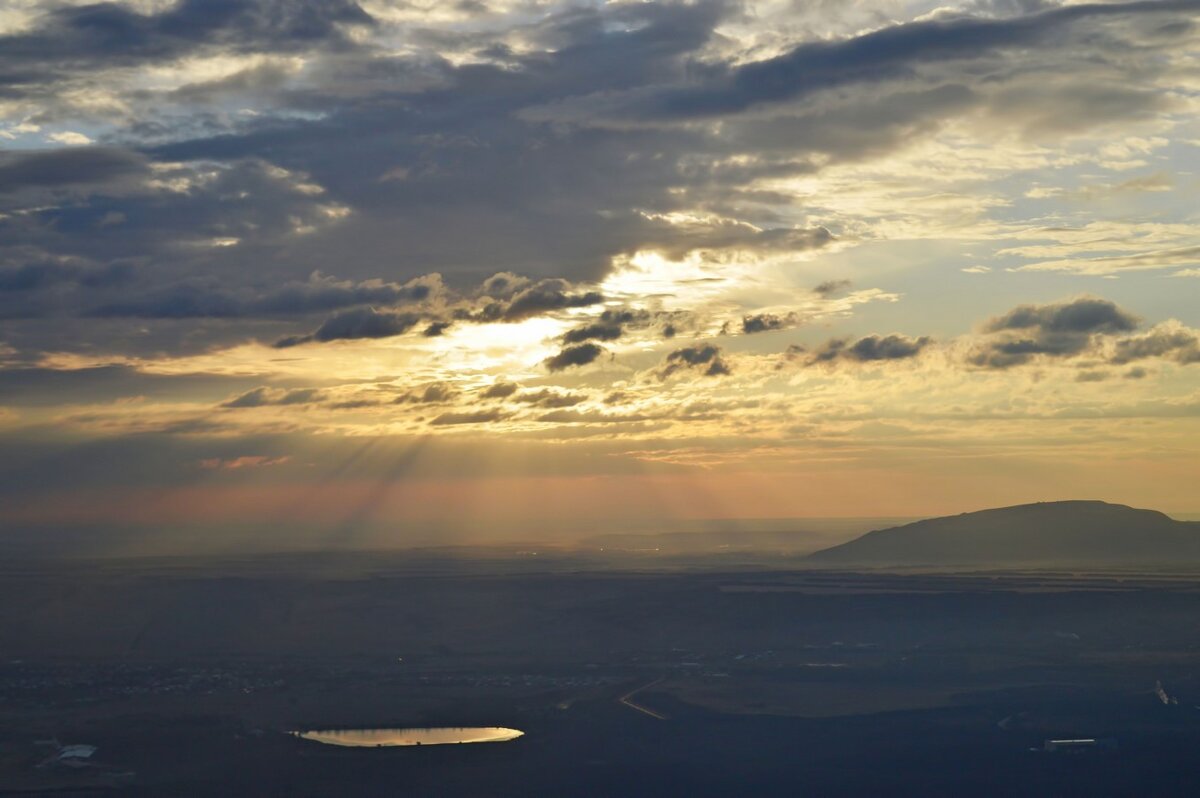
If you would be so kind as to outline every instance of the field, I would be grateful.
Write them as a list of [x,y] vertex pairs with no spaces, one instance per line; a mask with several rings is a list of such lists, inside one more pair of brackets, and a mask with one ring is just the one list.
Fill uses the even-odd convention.
[[[1195,636],[1200,590],[1190,574],[938,573],[844,572],[738,566],[724,561],[630,565],[570,556],[543,559],[394,553],[386,555],[271,556],[226,560],[150,560],[9,563],[0,584],[0,794],[57,791],[143,795],[704,795],[763,794],[1188,795],[1200,788],[1193,752],[1200,741],[1200,640]],[[507,725],[527,733],[511,743],[390,750],[333,750],[285,734],[300,728]],[[96,745],[96,755],[83,767],[41,766],[55,750],[50,741]],[[1048,738],[1113,738],[1117,747],[1072,753],[1035,751]]]

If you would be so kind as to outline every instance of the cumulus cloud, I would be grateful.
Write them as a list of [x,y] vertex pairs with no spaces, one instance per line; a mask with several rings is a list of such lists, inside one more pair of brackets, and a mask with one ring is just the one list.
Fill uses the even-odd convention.
[[1022,305],[997,318],[989,321],[983,326],[984,332],[993,333],[1014,330],[1036,330],[1051,333],[1085,334],[1126,332],[1136,329],[1139,323],[1138,318],[1124,311],[1108,300],[1086,297],[1067,302],[1044,305]]
[[296,337],[286,337],[275,342],[275,348],[287,348],[310,342],[326,342],[342,340],[387,338],[403,334],[417,324],[421,319],[419,314],[381,310],[368,307],[344,311],[330,317],[312,334]]
[[610,341],[621,337],[623,329],[619,323],[598,322],[578,327],[568,331],[562,337],[563,343],[572,344],[592,340]]
[[568,281],[561,279],[546,279],[517,292],[507,302],[493,302],[488,304],[476,315],[476,319],[484,321],[500,321],[515,322],[554,311],[600,304],[604,299],[603,295],[596,291],[575,292]]
[[591,364],[607,351],[601,346],[591,343],[584,343],[565,347],[557,354],[546,359],[543,363],[549,371],[556,372],[571,368]]
[[1135,361],[1150,358],[1166,358],[1181,364],[1189,364],[1200,363],[1200,333],[1174,322],[1170,322],[1155,326],[1144,334],[1117,340],[1114,344],[1111,362],[1118,365],[1123,365]]
[[1090,297],[1082,297],[1064,302],[1041,305],[1023,305],[985,323],[982,328],[985,337],[968,356],[969,363],[979,367],[1001,369],[1026,363],[1037,357],[1069,357],[1089,351],[1097,336],[1107,336],[1136,330],[1140,320],[1108,300]]
[[[917,356],[932,343],[932,339],[924,336],[915,338],[897,334],[890,334],[885,336],[870,335],[854,340],[842,338],[831,339],[815,349],[806,357],[809,365],[839,361],[864,362],[887,361],[909,359]],[[788,354],[793,358],[800,356],[805,350],[800,347],[790,348]]]
[[665,379],[683,370],[694,370],[710,377],[731,375],[732,371],[722,356],[721,347],[711,344],[698,345],[675,349],[666,356],[663,367],[659,370],[659,377]]
[[744,335],[783,329],[795,325],[798,317],[793,313],[782,315],[767,313],[762,313],[742,317],[741,328]]
[[622,308],[618,309],[610,308],[601,312],[593,321],[567,331],[562,337],[563,343],[570,344],[591,340],[611,341],[622,337],[627,329],[642,329],[662,319],[679,316],[679,313],[653,312],[643,309]]

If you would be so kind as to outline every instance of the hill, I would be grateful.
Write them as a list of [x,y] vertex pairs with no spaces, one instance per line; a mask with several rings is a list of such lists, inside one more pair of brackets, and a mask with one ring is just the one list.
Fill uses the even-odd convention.
[[816,552],[807,558],[814,563],[921,566],[962,565],[978,566],[1052,564],[1098,565],[1200,563],[1200,523],[1175,520],[1159,512],[1097,501],[1060,501],[1014,506],[936,518],[870,532],[852,541]]

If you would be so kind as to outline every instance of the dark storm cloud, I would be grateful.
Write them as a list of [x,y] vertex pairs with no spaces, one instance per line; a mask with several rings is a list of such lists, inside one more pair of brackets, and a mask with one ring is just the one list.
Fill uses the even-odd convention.
[[[0,267],[6,287],[25,290],[19,301],[0,295],[0,316],[15,317],[247,318],[315,312],[352,304],[416,299],[424,287],[377,279],[339,281],[311,275],[329,266],[325,262],[296,276],[291,261],[272,248],[297,236],[297,230],[316,230],[341,212],[300,174],[283,171],[256,158],[222,165],[168,165],[153,169],[80,171],[78,178],[105,182],[55,187],[46,185],[50,178],[40,172],[36,182],[27,168],[11,192],[0,194],[0,247]],[[94,154],[88,147],[61,150],[62,154]],[[104,337],[89,339],[89,347],[105,347]]]
[[101,317],[190,318],[214,317],[226,318],[299,315],[367,304],[390,305],[423,301],[440,285],[436,277],[415,280],[403,285],[376,280],[353,282],[314,275],[307,281],[290,283],[255,296],[249,291],[239,295],[211,283],[182,283],[156,290],[145,295],[103,305],[88,314]]
[[146,373],[125,365],[108,365],[78,369],[55,369],[35,367],[0,369],[0,405],[15,406],[48,406],[108,402],[120,399],[142,397],[161,400],[184,395],[190,399],[220,396],[253,382],[254,378],[232,377],[202,374],[165,375]]
[[705,344],[681,348],[673,351],[666,356],[664,366],[659,372],[659,376],[664,379],[684,369],[693,369],[701,371],[706,376],[723,376],[731,374],[731,370],[722,357],[721,348],[711,344]]
[[1023,305],[985,323],[982,330],[987,336],[967,357],[972,365],[986,368],[1001,369],[1026,363],[1038,356],[1067,357],[1080,354],[1092,348],[1096,336],[1112,335],[1135,330],[1139,323],[1138,318],[1120,308],[1112,301],[1089,297],[1083,297],[1065,302],[1042,305]]
[[386,338],[401,335],[421,321],[418,314],[376,310],[373,306],[345,311],[330,317],[314,333],[307,335],[280,339],[273,345],[277,348],[286,348],[310,342],[326,342],[342,340]]
[[831,339],[813,351],[808,360],[808,364],[825,363],[840,360],[855,362],[869,362],[903,360],[915,357],[933,342],[929,337],[912,338],[897,334],[890,334],[885,336],[869,335],[853,341],[846,339]]
[[962,59],[975,59],[1004,50],[1031,47],[1062,37],[1064,28],[1081,21],[1121,15],[1189,11],[1198,8],[1194,0],[1077,5],[1027,15],[997,19],[965,17],[935,19],[896,25],[844,40],[807,42],[777,57],[730,68],[718,66],[710,68],[700,85],[667,89],[610,100],[605,113],[615,118],[646,119],[650,117],[688,119],[736,114],[759,104],[784,102],[852,83],[887,81],[901,76],[915,76],[920,67]]
[[[512,66],[477,64],[455,68],[435,58],[414,59],[355,56],[366,73],[385,66],[400,72],[387,81],[363,81],[343,72],[333,83],[285,100],[321,114],[321,119],[274,118],[248,122],[228,136],[198,136],[155,149],[157,157],[173,160],[265,158],[288,168],[302,168],[356,213],[329,236],[314,237],[309,248],[295,254],[309,267],[353,248],[363,265],[395,260],[396,242],[403,241],[404,262],[444,272],[453,282],[485,268],[588,280],[604,273],[612,256],[651,243],[668,245],[693,233],[633,209],[670,210],[682,202],[669,199],[668,188],[681,180],[678,159],[693,147],[673,134],[594,135],[586,132],[555,131],[520,120],[514,114],[525,106],[580,93],[639,85],[683,74],[686,56],[707,41],[724,8],[718,2],[583,8],[549,15],[534,34],[548,49],[517,58]],[[771,243],[797,234],[775,233],[758,237]],[[717,231],[711,241],[697,239],[704,246],[727,235]],[[749,227],[736,234],[754,237]]]
[[350,46],[343,25],[372,25],[373,19],[351,0],[182,0],[159,13],[142,13],[113,2],[51,8],[41,15],[30,28],[0,37],[0,84],[13,93],[36,82],[86,71],[168,61],[209,49],[224,52],[290,52],[308,50],[321,45],[343,48]]
[[544,360],[543,363],[548,371],[555,372],[592,363],[607,351],[598,345],[591,343],[584,343],[566,347],[557,354]]
[[92,289],[122,285],[130,281],[134,272],[132,265],[127,263],[116,263],[100,266],[81,259],[45,259],[35,252],[28,261],[0,265],[0,292],[26,293],[55,287],[76,285]]
[[[0,154],[0,197],[31,188],[59,188],[113,183],[148,176],[149,168],[145,157],[127,150],[108,147],[72,147],[48,151],[12,152]],[[0,53],[3,46],[0,39]]]

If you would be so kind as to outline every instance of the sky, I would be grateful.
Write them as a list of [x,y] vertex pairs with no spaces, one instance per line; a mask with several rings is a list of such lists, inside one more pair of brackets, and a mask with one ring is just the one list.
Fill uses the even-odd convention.
[[283,540],[303,529],[329,540],[488,542],[501,527],[541,538],[569,528],[661,519],[917,516],[1052,499],[1099,498],[1183,514],[1200,508],[1200,0],[1083,3],[1048,0],[793,0],[666,2],[519,0],[127,0],[105,4],[8,0],[0,4],[0,528],[36,533],[137,531],[141,544],[180,529]]

